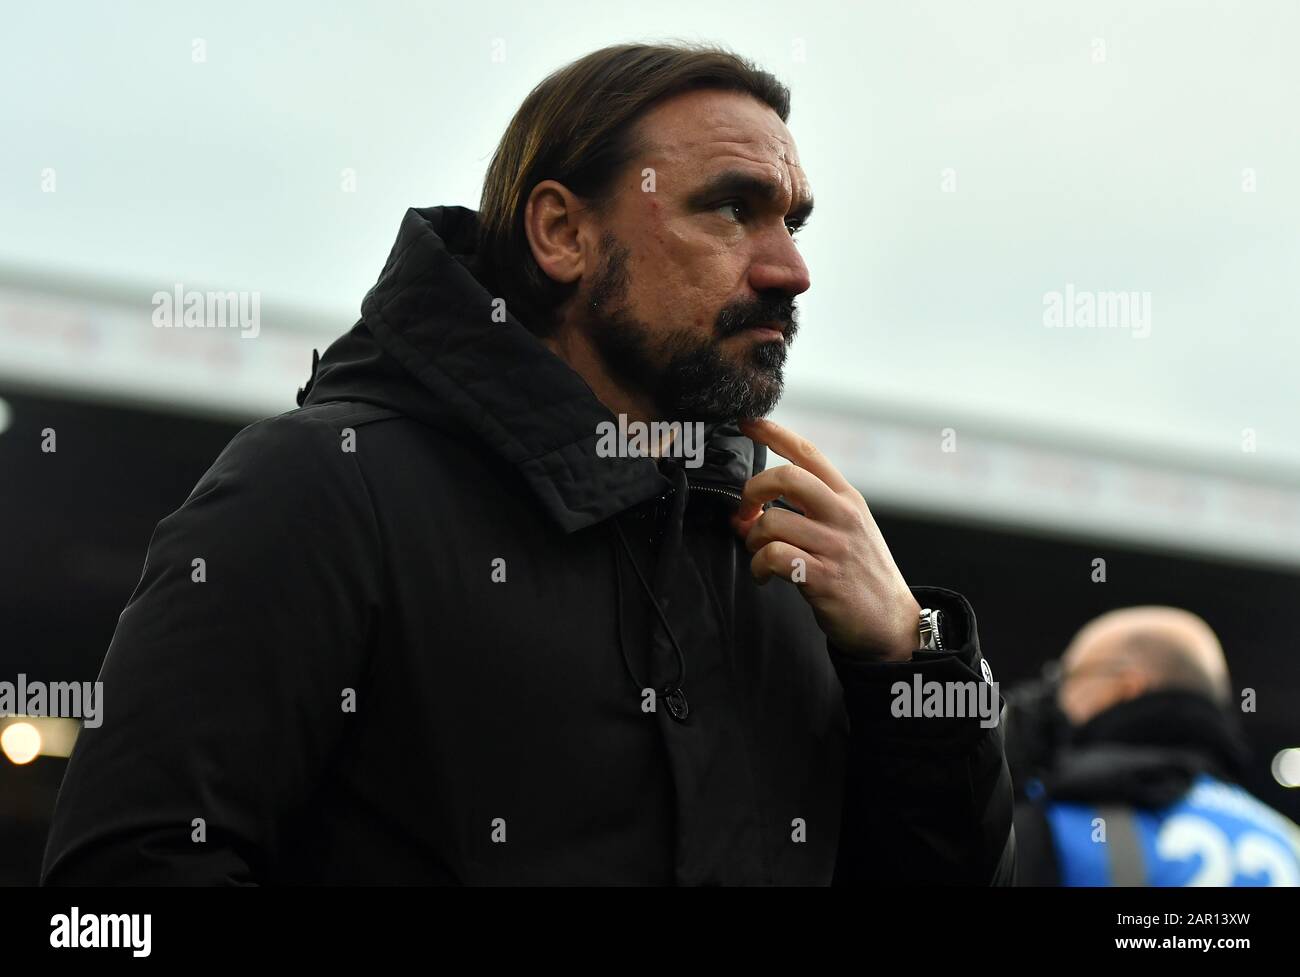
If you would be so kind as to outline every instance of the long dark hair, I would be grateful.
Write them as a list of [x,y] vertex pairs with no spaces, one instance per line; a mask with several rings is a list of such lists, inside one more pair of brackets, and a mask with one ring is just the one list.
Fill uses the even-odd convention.
[[635,122],[654,104],[670,96],[692,89],[716,89],[746,92],[770,106],[784,122],[788,121],[790,96],[787,86],[742,58],[720,47],[684,44],[661,45],[623,44],[597,50],[555,71],[530,92],[507,127],[486,172],[480,205],[479,259],[510,310],[534,332],[545,335],[554,326],[553,311],[575,288],[549,279],[534,261],[523,226],[525,205],[534,186],[547,179],[557,180],[598,211],[608,203],[616,175],[638,150]]

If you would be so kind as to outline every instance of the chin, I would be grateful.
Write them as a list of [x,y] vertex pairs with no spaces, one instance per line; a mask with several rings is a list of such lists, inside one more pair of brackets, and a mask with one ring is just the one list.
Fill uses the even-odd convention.
[[746,358],[747,364],[752,371],[767,377],[772,382],[780,384],[782,379],[782,371],[786,358],[786,345],[782,342],[770,341],[758,345],[749,350]]

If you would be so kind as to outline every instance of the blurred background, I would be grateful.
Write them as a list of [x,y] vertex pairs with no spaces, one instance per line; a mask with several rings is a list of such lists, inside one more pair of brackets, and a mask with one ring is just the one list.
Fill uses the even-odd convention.
[[[908,581],[961,590],[977,609],[984,650],[1003,685],[1036,674],[1095,613],[1131,604],[1170,603],[1202,614],[1223,640],[1236,687],[1256,689],[1257,711],[1241,717],[1255,759],[1249,791],[1300,820],[1300,675],[1295,607],[1300,596],[1300,265],[1299,6],[1291,2],[1080,2],[752,3],[736,9],[665,0],[652,4],[224,2],[218,3],[28,4],[6,9],[0,53],[0,681],[94,679],[159,519],[178,507],[229,438],[254,419],[291,409],[317,350],[352,325],[408,206],[477,205],[483,171],[506,123],[528,90],[558,65],[611,42],[676,39],[722,42],[777,74],[793,88],[791,127],[817,197],[817,213],[800,240],[812,274],[778,419],[816,441],[865,494]],[[6,738],[0,725],[0,883],[33,883],[75,724],[47,721]],[[178,289],[256,294],[261,329],[155,329],[153,295]],[[57,452],[40,450],[46,428],[57,431]]]

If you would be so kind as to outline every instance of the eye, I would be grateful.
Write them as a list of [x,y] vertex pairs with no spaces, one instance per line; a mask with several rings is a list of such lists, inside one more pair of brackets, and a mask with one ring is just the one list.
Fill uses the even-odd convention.
[[[731,219],[738,224],[746,224],[751,218],[747,204],[742,200],[734,199],[719,204],[714,208],[714,212],[730,212]],[[798,218],[785,221],[785,226],[792,239],[805,227],[805,220]]]
[[728,211],[732,211],[734,215],[734,220],[738,223],[744,223],[747,216],[747,212],[744,202],[740,200],[730,200],[718,205],[715,210],[723,212]]

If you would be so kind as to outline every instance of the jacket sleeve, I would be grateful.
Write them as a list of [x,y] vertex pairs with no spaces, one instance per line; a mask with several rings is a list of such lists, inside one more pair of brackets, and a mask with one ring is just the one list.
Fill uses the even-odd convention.
[[1014,815],[1017,843],[1017,860],[1016,885],[1030,887],[1062,885],[1050,824],[1045,809],[1035,802],[1020,801],[1015,804]]
[[917,692],[932,688],[928,683],[977,683],[960,687],[979,694],[987,668],[980,653],[974,613],[966,600],[954,592],[935,588],[912,588],[919,603],[942,610],[944,635],[950,649],[942,653],[917,651],[909,663],[867,663],[847,657],[832,646],[830,652],[843,688],[850,725],[849,759],[835,881],[836,885],[866,883],[1009,885],[1014,883],[1015,857],[1012,786],[1004,752],[1001,720],[1004,703],[994,686],[983,694],[997,721],[976,715],[916,715]]
[[259,884],[274,875],[276,853],[293,817],[310,817],[310,789],[347,729],[346,690],[359,695],[377,602],[378,532],[355,453],[345,450],[339,427],[312,413],[295,412],[253,424],[234,438],[181,507],[159,523],[150,542],[142,577],[121,616],[100,673],[100,725],[81,729],[57,801],[43,866],[42,884]]

